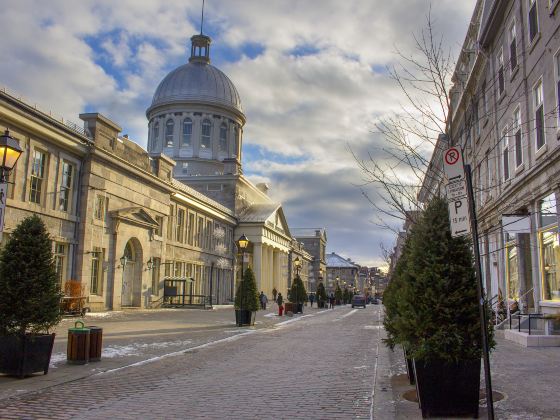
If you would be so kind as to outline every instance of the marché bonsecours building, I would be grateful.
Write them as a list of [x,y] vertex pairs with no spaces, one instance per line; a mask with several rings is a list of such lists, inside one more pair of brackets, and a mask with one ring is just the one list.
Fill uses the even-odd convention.
[[246,121],[238,91],[230,79],[210,63],[211,38],[201,34],[193,36],[188,62],[171,71],[160,83],[146,112],[148,120],[148,142],[147,151],[123,133],[119,124],[98,113],[79,114],[84,124],[82,128],[28,103],[6,89],[0,90],[0,126],[9,128],[10,135],[19,142],[23,152],[10,176],[2,240],[4,244],[17,224],[29,214],[38,214],[45,221],[53,242],[55,264],[61,287],[78,285],[82,303],[94,311],[113,310],[125,307],[154,308],[163,303],[165,281],[176,279],[195,304],[211,298],[212,304],[226,304],[232,301],[242,262],[235,242],[243,233],[249,238],[248,263],[255,272],[258,288],[271,297],[273,287],[284,293],[288,287],[289,257],[292,237],[281,206],[269,198],[267,184],[253,185],[242,172],[243,131]]

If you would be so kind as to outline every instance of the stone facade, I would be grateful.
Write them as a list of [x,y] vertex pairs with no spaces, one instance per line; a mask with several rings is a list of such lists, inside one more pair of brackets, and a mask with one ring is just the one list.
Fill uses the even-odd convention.
[[[447,136],[439,141],[434,157],[450,144],[460,146],[464,152],[465,160],[472,168],[479,227],[484,283],[488,298],[502,297],[511,304],[518,301],[522,310],[546,313],[560,313],[560,277],[557,271],[559,256],[557,200],[560,196],[559,102],[560,98],[560,2],[543,0],[481,1],[477,2],[453,79],[451,94],[453,112]],[[426,179],[435,178],[440,182],[425,181],[421,199],[426,202],[432,192],[441,191],[441,158],[434,159]]]
[[315,229],[313,228],[297,228],[292,230],[295,238],[302,243],[306,251],[311,254],[313,259],[311,263],[309,274],[309,292],[315,292],[319,283],[322,282],[326,274],[326,250],[327,238],[326,229],[322,228]]
[[[81,282],[88,306],[93,310],[119,309],[124,306],[150,308],[161,304],[165,277],[193,278],[193,295],[213,295],[213,303],[228,303],[233,297],[233,232],[236,222],[231,211],[182,184],[177,184],[171,176],[175,162],[162,155],[152,156],[128,138],[119,136],[120,126],[99,114],[81,114],[85,130],[64,124],[5,93],[0,93],[0,124],[10,127],[12,136],[18,140],[24,151],[10,177],[6,214],[4,236],[8,235],[21,219],[33,213],[40,215],[47,225],[52,238],[56,265],[62,287],[69,280]],[[185,217],[180,223],[176,217],[180,213]]]

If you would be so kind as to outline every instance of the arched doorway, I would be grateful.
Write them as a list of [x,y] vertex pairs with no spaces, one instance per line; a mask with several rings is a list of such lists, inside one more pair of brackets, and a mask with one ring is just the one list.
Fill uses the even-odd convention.
[[122,285],[121,306],[141,306],[141,288],[142,280],[141,276],[142,272],[142,253],[140,244],[133,238],[128,241],[125,247],[121,261],[123,268]]

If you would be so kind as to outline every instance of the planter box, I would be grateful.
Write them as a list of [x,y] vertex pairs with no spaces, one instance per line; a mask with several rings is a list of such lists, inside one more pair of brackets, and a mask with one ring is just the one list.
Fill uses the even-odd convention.
[[252,311],[246,310],[241,310],[237,309],[235,310],[236,320],[236,325],[239,326],[249,326],[254,325],[256,314],[257,313]]
[[438,360],[426,361],[427,362],[414,360],[414,368],[418,398],[423,418],[436,417],[447,417],[469,415],[478,419],[481,359],[475,360],[463,360],[455,363]]
[[403,349],[406,367],[407,374],[409,381],[410,385],[414,385],[416,381],[415,380],[414,372],[413,359],[408,357],[407,353],[405,349]]
[[16,376],[22,378],[33,374],[40,371],[47,375],[54,341],[56,335],[54,334],[27,334],[23,337],[19,336],[0,336],[0,373]]
[[295,304],[291,302],[287,302],[283,305],[285,306],[285,311],[286,313],[289,312],[295,313]]

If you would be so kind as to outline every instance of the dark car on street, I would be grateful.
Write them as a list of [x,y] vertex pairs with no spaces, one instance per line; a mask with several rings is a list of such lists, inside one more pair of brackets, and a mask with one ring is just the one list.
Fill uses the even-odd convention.
[[364,308],[366,308],[366,297],[363,295],[354,295],[352,298],[352,308],[354,308],[356,306],[361,306]]

